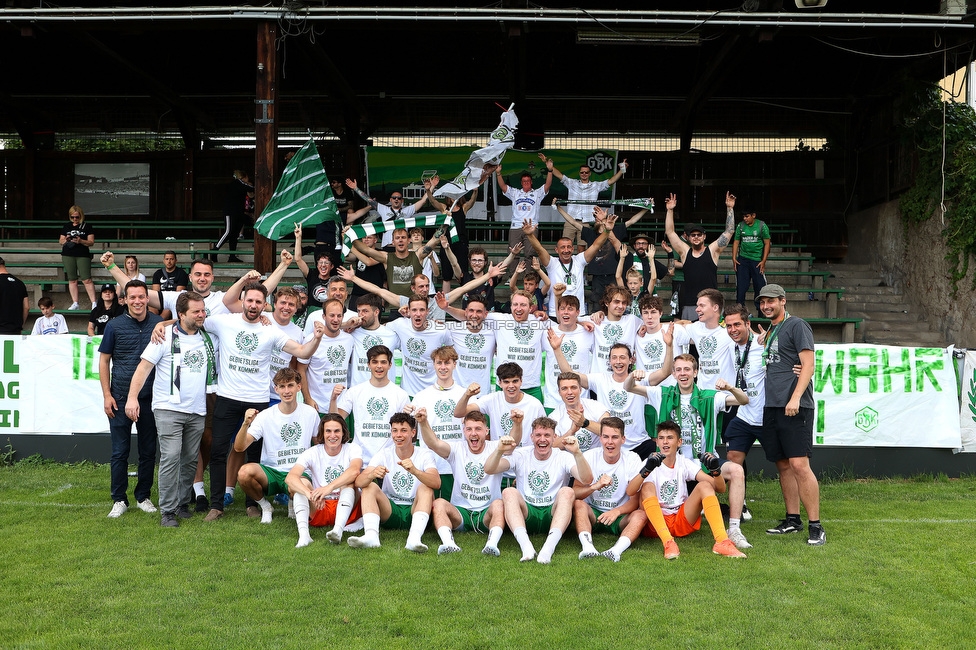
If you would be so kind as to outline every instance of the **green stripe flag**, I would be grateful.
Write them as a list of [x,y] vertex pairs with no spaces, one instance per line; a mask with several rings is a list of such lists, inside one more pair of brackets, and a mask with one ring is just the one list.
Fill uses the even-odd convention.
[[293,233],[296,224],[313,225],[328,220],[339,221],[335,200],[314,141],[310,139],[290,160],[271,199],[255,223],[255,230],[268,239],[277,241]]
[[655,205],[654,198],[634,198],[630,199],[596,200],[591,201],[585,200],[557,200],[557,204],[562,205],[569,205],[573,204],[586,205],[597,205],[602,207],[615,206],[625,206],[646,209],[653,213]]
[[444,226],[448,227],[448,234],[451,242],[458,242],[458,233],[452,217],[446,214],[434,214],[384,221],[378,221],[350,226],[343,232],[343,257],[348,255],[354,241],[373,234],[377,234],[398,229],[408,229],[416,227],[423,228],[431,228]]

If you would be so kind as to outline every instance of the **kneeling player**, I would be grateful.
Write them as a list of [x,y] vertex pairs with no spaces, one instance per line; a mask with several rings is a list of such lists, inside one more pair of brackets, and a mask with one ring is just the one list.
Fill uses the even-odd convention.
[[[437,438],[427,419],[425,409],[421,408],[415,413],[425,444],[435,453],[445,459],[451,465],[454,481],[450,501],[441,497],[433,502],[433,518],[435,527],[442,543],[438,549],[438,555],[462,551],[454,540],[453,531],[471,531],[488,534],[488,540],[482,552],[486,555],[499,556],[498,542],[503,534],[505,520],[504,507],[500,497],[501,474],[486,474],[484,467],[486,460],[499,445],[499,441],[488,441],[488,427],[485,415],[479,411],[471,411],[463,417],[463,441],[447,441]],[[512,438],[517,445],[520,440],[523,414],[519,409],[513,409],[510,415],[512,422]]]
[[638,476],[643,464],[639,456],[631,451],[623,451],[625,436],[625,424],[621,418],[607,417],[600,422],[600,446],[591,449],[583,454],[597,481],[590,485],[576,483],[573,488],[575,493],[574,516],[582,548],[579,559],[593,558],[600,554],[592,543],[592,532],[595,524],[598,532],[608,532],[619,536],[618,541],[602,555],[616,563],[622,554],[640,535],[647,520],[645,514],[638,506],[638,499],[629,497],[626,492],[628,485],[633,478]]
[[309,446],[320,425],[318,413],[314,408],[298,402],[297,397],[301,390],[301,378],[297,371],[290,368],[283,368],[274,375],[274,388],[282,401],[260,412],[255,409],[248,409],[241,427],[234,441],[234,451],[243,452],[256,440],[263,440],[260,463],[248,463],[242,466],[238,473],[238,480],[245,493],[258,504],[262,523],[271,523],[273,507],[266,497],[272,497],[277,494],[289,494],[285,479],[299,457]]
[[[375,548],[380,546],[378,531],[381,524],[387,529],[409,529],[405,548],[420,553],[426,552],[427,546],[422,543],[421,538],[430,517],[434,491],[441,486],[435,458],[429,450],[414,446],[416,435],[416,419],[405,413],[395,413],[390,419],[392,445],[388,444],[372,457],[368,466],[356,479],[356,486],[362,490],[361,500],[365,533],[361,536],[348,538],[348,544],[355,548]],[[382,481],[382,488],[375,482],[377,478]]]
[[313,445],[301,454],[285,479],[292,496],[299,538],[296,548],[307,546],[313,541],[309,533],[309,525],[316,527],[334,526],[326,535],[330,542],[337,544],[341,541],[343,530],[349,521],[356,521],[362,517],[354,484],[362,469],[362,451],[358,444],[349,442],[349,432],[343,417],[331,413],[323,416],[317,436],[312,439]]
[[[674,538],[686,536],[698,530],[701,524],[701,514],[703,510],[715,540],[713,552],[722,556],[742,558],[747,556],[737,549],[726,533],[712,478],[702,470],[700,464],[677,453],[681,444],[680,426],[669,420],[658,425],[657,446],[660,451],[649,456],[644,467],[628,486],[627,495],[634,496],[640,491],[642,505],[649,522],[644,531],[645,536],[657,536],[663,541],[665,559],[676,559],[680,553]],[[688,494],[687,481],[698,481],[693,490]]]

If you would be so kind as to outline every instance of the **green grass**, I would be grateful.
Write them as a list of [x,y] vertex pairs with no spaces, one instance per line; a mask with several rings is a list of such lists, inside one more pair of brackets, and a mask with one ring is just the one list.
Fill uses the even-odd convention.
[[[822,485],[822,508],[829,541],[823,548],[809,548],[799,534],[775,539],[762,532],[783,514],[777,482],[750,481],[749,500],[756,517],[742,526],[754,547],[745,561],[713,556],[708,529],[680,542],[681,558],[666,563],[657,540],[639,540],[617,565],[602,559],[578,562],[579,543],[571,526],[550,566],[518,564],[518,545],[506,533],[497,559],[480,555],[483,538],[468,533],[457,536],[464,553],[438,558],[434,531],[424,536],[432,551],[422,557],[403,550],[405,533],[381,531],[382,548],[371,551],[327,544],[323,530],[313,530],[314,544],[295,550],[296,530],[281,508],[268,527],[244,516],[242,492],[223,520],[206,525],[199,514],[176,530],[160,528],[158,518],[133,509],[119,520],[109,520],[108,466],[45,464],[35,461],[0,468],[0,577],[6,606],[0,621],[0,646],[7,648],[85,647],[288,648],[486,648],[787,647],[959,647],[971,634],[969,622],[976,604],[973,552],[975,479],[831,480]],[[596,536],[601,551],[613,543],[609,537]]]

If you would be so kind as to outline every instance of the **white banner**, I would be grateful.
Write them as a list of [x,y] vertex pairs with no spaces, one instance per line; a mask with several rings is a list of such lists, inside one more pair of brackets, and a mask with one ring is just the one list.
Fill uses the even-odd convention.
[[976,452],[976,351],[967,350],[965,358],[961,384],[961,401],[960,408],[961,450],[967,452]]
[[[965,431],[967,451],[976,449],[976,352],[967,352],[961,410],[951,348],[908,348],[862,344],[820,344],[815,352],[814,397],[816,403],[815,444],[829,446],[866,446],[944,448],[963,448],[960,423]],[[101,339],[75,335],[52,336],[0,336],[0,435],[21,433],[34,434],[107,433],[109,423],[104,415],[98,373],[98,344]]]
[[815,441],[816,445],[951,448],[961,447],[956,378],[951,348],[910,348],[864,344],[820,344],[815,350],[814,397],[816,402]]

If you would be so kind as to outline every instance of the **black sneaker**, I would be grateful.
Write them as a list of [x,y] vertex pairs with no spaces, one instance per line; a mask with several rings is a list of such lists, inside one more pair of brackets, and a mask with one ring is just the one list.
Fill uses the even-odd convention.
[[782,535],[802,531],[803,526],[801,521],[788,518],[783,520],[775,527],[767,529],[767,534],[774,535]]
[[189,510],[189,507],[185,504],[179,506],[175,514],[180,519],[188,519],[192,517],[192,515]]
[[647,457],[644,467],[640,470],[640,475],[645,478],[655,469],[660,466],[664,458],[663,454],[659,452],[655,452]]
[[698,458],[704,467],[710,472],[715,472],[719,470],[721,466],[721,459],[714,454],[707,452],[703,452],[698,455]]
[[201,495],[196,497],[195,512],[202,513],[209,512],[210,508],[210,504],[209,501],[205,495]]
[[175,513],[168,512],[162,513],[161,520],[161,526],[166,527],[178,527],[179,523],[177,519]]
[[807,541],[808,545],[815,546],[821,546],[825,544],[826,536],[824,528],[819,524],[811,524],[809,527],[809,536]]

